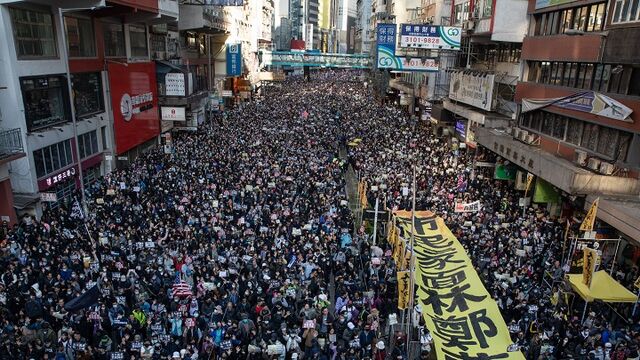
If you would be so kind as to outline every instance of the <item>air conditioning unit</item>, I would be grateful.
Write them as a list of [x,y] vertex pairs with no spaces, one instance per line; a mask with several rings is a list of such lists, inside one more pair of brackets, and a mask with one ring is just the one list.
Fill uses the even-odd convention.
[[588,159],[586,151],[576,150],[576,164],[582,167],[586,166],[587,165],[587,161]]
[[521,130],[518,135],[518,139],[521,141],[526,142],[526,138],[528,137],[529,133],[525,130]]
[[603,162],[600,164],[599,171],[600,173],[604,175],[612,175],[615,168],[614,164]]
[[514,138],[518,139],[522,130],[518,128],[512,128],[511,130],[511,134]]
[[536,138],[537,137],[533,134],[527,134],[524,140],[525,143],[529,144],[533,144],[535,142]]
[[601,160],[596,158],[589,158],[587,167],[592,170],[595,171],[599,171]]

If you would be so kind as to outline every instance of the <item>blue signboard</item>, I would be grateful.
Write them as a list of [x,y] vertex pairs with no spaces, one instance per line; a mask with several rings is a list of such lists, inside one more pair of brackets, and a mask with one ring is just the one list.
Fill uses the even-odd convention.
[[243,6],[244,3],[243,0],[204,0],[204,1],[203,5],[224,6]]
[[397,33],[396,24],[378,24],[376,29],[377,51],[376,67],[379,69],[388,69],[392,71],[438,71],[438,63],[436,59],[432,58],[409,58],[395,55],[396,43],[396,37]]
[[237,44],[227,44],[226,51],[226,68],[227,76],[238,76],[242,75],[242,67],[241,44],[239,43]]

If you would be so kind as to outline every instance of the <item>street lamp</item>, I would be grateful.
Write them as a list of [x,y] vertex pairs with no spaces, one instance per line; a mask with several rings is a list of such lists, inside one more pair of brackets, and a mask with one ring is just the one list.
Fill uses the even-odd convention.
[[104,6],[91,6],[93,7],[79,8],[58,8],[58,14],[63,40],[63,47],[64,60],[69,98],[73,132],[78,168],[78,172],[80,180],[81,199],[83,207],[86,214],[86,209],[84,209],[86,205],[85,198],[85,190],[83,178],[83,171],[81,161],[78,137],[76,115],[71,78],[69,62],[68,44],[66,28],[63,14],[68,12],[85,11],[87,10],[92,11],[106,7]]

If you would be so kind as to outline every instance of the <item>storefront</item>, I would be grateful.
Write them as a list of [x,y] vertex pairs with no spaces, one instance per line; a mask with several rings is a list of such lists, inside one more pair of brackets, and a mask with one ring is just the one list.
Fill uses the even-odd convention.
[[78,176],[79,172],[76,164],[75,164],[52,173],[37,180],[38,184],[38,191],[40,192],[42,201],[47,203],[49,208],[55,208],[59,206],[70,202],[79,187],[79,180]]

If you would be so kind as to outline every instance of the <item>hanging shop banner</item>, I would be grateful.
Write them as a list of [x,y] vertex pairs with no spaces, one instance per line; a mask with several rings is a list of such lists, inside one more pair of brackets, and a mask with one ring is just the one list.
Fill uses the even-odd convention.
[[410,293],[409,295],[410,281],[410,276],[409,271],[397,271],[398,297],[398,309],[403,310],[407,309],[409,305],[409,301]]
[[226,49],[226,70],[227,76],[238,76],[242,75],[242,61],[241,42],[236,44],[227,44]]
[[[514,349],[508,329],[496,303],[483,285],[468,256],[462,245],[445,224],[443,219],[428,211],[417,211],[416,215],[414,237],[415,268],[414,277],[417,301],[421,306],[425,322],[433,337],[436,350],[442,359],[509,359],[524,360],[524,356],[518,351],[508,351]],[[406,238],[411,232],[411,211],[394,211],[401,235]]]
[[460,102],[488,111],[492,110],[495,75],[484,72],[469,70],[457,70],[451,72],[449,99]]
[[577,93],[566,97],[542,99],[534,99],[522,98],[522,111],[523,113],[547,107],[552,105],[560,108],[588,113],[621,121],[630,122],[634,122],[630,117],[633,110],[618,101],[599,93],[591,91]]
[[160,131],[160,123],[158,106],[155,62],[129,63],[125,65],[109,61],[108,67],[111,96],[113,107],[114,127],[116,147],[116,154],[121,154],[159,135]]
[[538,177],[536,180],[536,183],[533,198],[533,203],[551,203],[556,204],[560,202],[560,196],[559,192],[555,189],[553,185],[549,183]]
[[409,71],[432,72],[438,71],[438,64],[437,60],[433,58],[417,57],[414,58],[395,56],[396,44],[396,24],[378,24],[376,29],[377,51],[377,69],[389,69],[392,71]]
[[596,198],[596,199],[592,204],[580,227],[580,231],[586,231],[590,232],[593,231],[599,203],[599,198]]
[[471,212],[477,212],[481,209],[481,205],[479,200],[471,203],[462,203],[456,202],[455,205],[454,212],[458,213]]
[[462,29],[458,27],[449,27],[424,24],[401,24],[400,29],[400,47],[428,49],[460,50]]
[[589,248],[584,248],[583,263],[583,278],[582,280],[583,284],[590,288],[598,257],[597,250]]

